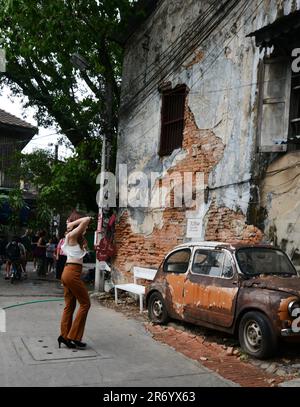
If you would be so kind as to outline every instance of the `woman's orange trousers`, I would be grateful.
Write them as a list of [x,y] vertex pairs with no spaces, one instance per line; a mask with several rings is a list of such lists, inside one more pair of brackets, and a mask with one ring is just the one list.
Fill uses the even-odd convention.
[[[66,339],[81,341],[84,331],[87,316],[90,306],[90,301],[88,292],[83,282],[80,278],[82,267],[80,264],[71,263],[67,263],[62,274],[61,280],[64,286],[64,290],[65,306],[61,322],[61,335]],[[76,306],[76,300],[79,302],[80,306],[73,322],[73,316]]]

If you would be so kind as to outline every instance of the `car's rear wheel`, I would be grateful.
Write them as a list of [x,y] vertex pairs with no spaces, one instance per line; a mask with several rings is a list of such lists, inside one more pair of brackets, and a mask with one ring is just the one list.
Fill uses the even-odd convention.
[[270,322],[266,316],[262,313],[252,311],[245,314],[241,320],[239,327],[239,339],[242,349],[247,353],[252,356],[256,358],[263,359],[270,357],[277,351],[278,341]]
[[165,302],[162,296],[159,292],[155,291],[157,292],[152,293],[149,300],[148,305],[148,315],[150,320],[155,323],[160,324],[165,324],[169,321],[169,317],[167,311]]

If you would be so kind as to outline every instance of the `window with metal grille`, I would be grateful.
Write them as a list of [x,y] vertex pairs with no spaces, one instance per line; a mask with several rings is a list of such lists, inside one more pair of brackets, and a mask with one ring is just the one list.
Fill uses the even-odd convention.
[[181,148],[183,139],[184,123],[185,104],[187,89],[185,85],[181,85],[172,90],[164,91],[162,95],[161,129],[160,147],[159,154],[160,156],[169,155],[176,149]]
[[291,60],[285,57],[279,56],[280,57],[266,58],[261,66],[260,97],[260,105],[259,124],[258,128],[259,134],[259,151],[264,152],[282,152],[300,149],[300,73],[292,73]]
[[290,146],[290,150],[296,150],[300,149],[300,74],[292,73],[291,89],[291,93],[290,114],[290,125],[288,138],[288,142]]

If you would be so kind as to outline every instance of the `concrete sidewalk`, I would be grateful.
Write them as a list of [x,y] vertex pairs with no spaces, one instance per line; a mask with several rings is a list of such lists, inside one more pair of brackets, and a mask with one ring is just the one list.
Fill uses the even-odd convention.
[[[89,350],[73,352],[63,346],[59,350],[56,340],[59,334],[60,317],[64,306],[62,301],[29,304],[14,308],[7,309],[7,333],[0,333],[0,386],[38,387],[43,386],[72,386],[129,387],[157,387],[166,386],[170,387],[189,386],[229,387],[236,385],[224,379],[194,361],[187,358],[166,345],[156,342],[144,328],[141,322],[127,319],[124,315],[103,307],[94,301],[88,317],[85,340],[89,343]],[[4,296],[3,291],[0,300],[0,308],[24,301],[38,301],[39,297]],[[45,296],[40,299],[45,300]]]
[[[45,276],[38,276],[36,272],[33,269],[33,263],[29,262],[27,265],[27,270],[28,278],[20,281],[16,281],[12,285],[9,280],[4,280],[4,264],[0,269],[0,304],[1,302],[1,297],[36,297],[34,296],[48,297],[52,296],[55,297],[59,297],[63,296],[63,289],[59,280],[56,280],[55,271]],[[87,273],[89,269],[94,267],[94,264],[90,263],[84,263],[83,268],[83,273]],[[89,291],[94,289],[94,283],[90,282],[92,283],[87,283],[87,287]]]

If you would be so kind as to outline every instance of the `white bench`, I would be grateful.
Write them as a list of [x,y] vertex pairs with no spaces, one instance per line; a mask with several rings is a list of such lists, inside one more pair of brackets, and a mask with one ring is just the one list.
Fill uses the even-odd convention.
[[139,267],[134,267],[133,269],[134,279],[134,283],[125,284],[121,284],[115,285],[115,301],[117,305],[118,303],[118,289],[129,292],[135,294],[139,296],[140,306],[140,311],[142,314],[143,310],[143,297],[145,293],[145,286],[138,284],[137,283],[137,279],[143,279],[152,281],[154,278],[157,272],[157,270]]

